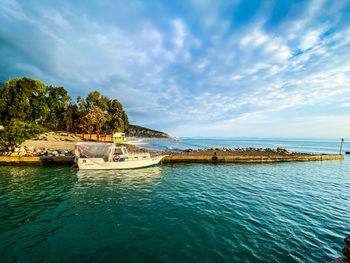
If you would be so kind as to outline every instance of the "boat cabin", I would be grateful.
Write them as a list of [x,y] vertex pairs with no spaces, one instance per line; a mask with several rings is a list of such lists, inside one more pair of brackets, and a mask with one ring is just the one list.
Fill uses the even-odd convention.
[[118,162],[129,161],[144,160],[152,158],[149,153],[134,153],[130,154],[125,146],[118,146],[113,143],[93,143],[81,142],[76,144],[75,149],[75,159],[83,158],[94,159],[103,159],[104,162]]

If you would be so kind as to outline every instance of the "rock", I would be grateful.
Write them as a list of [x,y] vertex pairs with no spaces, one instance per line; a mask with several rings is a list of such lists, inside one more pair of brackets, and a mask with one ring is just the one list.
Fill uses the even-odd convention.
[[337,258],[331,261],[330,263],[350,263],[350,235],[348,236],[344,239],[344,240],[346,244],[344,248],[343,247],[342,251],[343,255],[347,258]]
[[182,152],[192,152],[194,150],[190,149],[186,149]]
[[53,151],[50,153],[54,156],[58,155],[59,153],[57,151]]
[[347,257],[350,261],[350,235],[348,236],[344,239],[344,240],[346,244],[342,251],[343,255]]

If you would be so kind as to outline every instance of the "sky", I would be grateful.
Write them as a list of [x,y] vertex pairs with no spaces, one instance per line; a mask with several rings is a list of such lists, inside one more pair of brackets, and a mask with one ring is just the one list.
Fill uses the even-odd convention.
[[108,97],[117,99],[122,103],[131,123],[163,131],[173,136],[228,137],[333,138],[350,137],[350,0],[326,1],[322,0],[306,1],[241,1],[237,0],[227,1],[192,0],[188,1],[126,1],[104,0],[95,1],[77,0],[40,0],[0,0],[0,81],[6,81],[11,78],[25,76],[41,80],[47,85],[64,86],[74,99],[79,95],[85,96],[91,91],[97,90]]

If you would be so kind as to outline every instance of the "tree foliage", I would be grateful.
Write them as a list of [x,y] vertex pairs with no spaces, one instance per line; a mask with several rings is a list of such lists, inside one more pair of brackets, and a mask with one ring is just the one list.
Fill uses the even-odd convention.
[[90,109],[88,114],[83,117],[83,121],[82,123],[84,130],[88,132],[90,134],[95,131],[96,131],[98,135],[101,132],[102,128],[105,123],[107,119],[105,116],[104,112],[99,107],[95,106],[91,109]]
[[[127,114],[125,112],[121,103],[116,99],[110,99],[106,96],[101,95],[98,91],[90,92],[85,100],[81,97],[77,97],[77,103],[81,111],[85,111],[88,115],[92,109],[99,108],[103,113],[106,120],[102,126],[97,132],[105,132],[109,133],[115,131],[126,132],[129,123]],[[84,123],[91,121],[84,117]]]
[[20,79],[17,78],[9,80],[0,90],[0,118],[1,122],[5,125],[9,123],[13,119],[17,119],[22,121],[35,122],[42,124],[46,119],[49,113],[49,108],[46,102],[46,98],[47,88],[41,81],[31,79],[24,77]]
[[33,137],[40,133],[44,132],[45,129],[41,126],[35,123],[29,123],[21,121],[17,119],[13,119],[7,124],[9,125],[5,126],[3,130],[0,130],[0,144],[3,145],[7,145],[14,146],[14,145],[23,143],[24,141]]
[[65,115],[64,123],[65,125],[65,130],[71,132],[79,132],[81,131],[80,127],[83,120],[84,114],[83,112],[79,110],[78,106],[75,104],[69,104],[67,107]]
[[67,108],[68,104],[71,99],[64,87],[57,87],[49,86],[48,88],[47,105],[49,105],[49,112],[47,120],[47,122],[50,126],[51,129],[63,128],[64,127],[64,123],[65,115]]
[[[46,127],[52,130],[64,129],[71,132],[78,132],[85,131],[90,133],[94,132],[101,133],[109,133],[115,131],[126,132],[129,124],[128,117],[123,108],[122,104],[116,99],[111,99],[97,91],[90,92],[85,99],[78,95],[76,103],[71,101],[71,97],[64,87],[47,86],[42,82],[37,80],[25,77],[21,78],[15,78],[5,82],[3,86],[0,86],[0,125],[5,126],[2,136],[3,140],[10,143],[19,142],[31,135],[35,135],[37,131],[41,130],[40,126]],[[23,129],[23,137],[20,136],[21,129]]]

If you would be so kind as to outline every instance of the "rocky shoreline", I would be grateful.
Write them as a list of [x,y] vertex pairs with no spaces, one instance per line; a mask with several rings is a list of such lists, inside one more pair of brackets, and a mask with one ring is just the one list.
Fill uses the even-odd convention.
[[216,148],[212,148],[196,149],[187,149],[181,152],[171,152],[172,155],[191,155],[195,156],[204,155],[210,155],[233,156],[277,156],[275,155],[282,156],[295,156],[310,155],[312,154],[293,152],[289,151],[281,147],[275,149],[267,148],[256,148],[252,147],[244,148],[246,147],[240,148],[230,148],[224,147],[220,148]]

